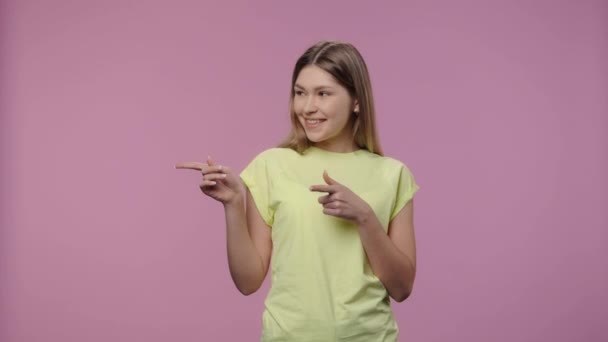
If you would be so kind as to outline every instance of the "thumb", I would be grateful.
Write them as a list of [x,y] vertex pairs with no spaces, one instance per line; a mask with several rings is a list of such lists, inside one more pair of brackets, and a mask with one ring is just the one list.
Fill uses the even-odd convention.
[[326,170],[324,170],[323,177],[325,181],[328,185],[338,184],[338,182],[337,182],[329,176]]
[[207,159],[207,163],[210,167],[211,166],[217,165],[217,163],[215,163],[215,162],[211,160],[210,156],[209,155]]

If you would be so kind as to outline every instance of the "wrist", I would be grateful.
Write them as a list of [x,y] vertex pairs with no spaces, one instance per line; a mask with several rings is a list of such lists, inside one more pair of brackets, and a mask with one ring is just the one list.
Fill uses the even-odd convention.
[[223,203],[225,208],[234,207],[240,207],[244,206],[245,200],[245,196],[242,194],[237,194],[229,200]]
[[361,226],[362,225],[368,224],[373,218],[375,214],[372,208],[368,205],[360,214],[356,219],[356,223]]

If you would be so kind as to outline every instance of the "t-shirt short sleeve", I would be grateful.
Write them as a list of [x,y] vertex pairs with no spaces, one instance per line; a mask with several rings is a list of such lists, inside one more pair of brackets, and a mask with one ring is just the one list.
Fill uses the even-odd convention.
[[396,196],[396,200],[392,211],[390,217],[391,221],[407,203],[412,199],[414,195],[419,189],[419,187],[416,183],[413,174],[405,164],[400,163],[400,169],[398,179],[397,191]]
[[272,226],[274,219],[274,213],[269,206],[271,185],[268,164],[268,154],[263,152],[255,157],[245,168],[240,174],[240,177],[245,185],[249,190],[254,200],[256,206],[266,224]]

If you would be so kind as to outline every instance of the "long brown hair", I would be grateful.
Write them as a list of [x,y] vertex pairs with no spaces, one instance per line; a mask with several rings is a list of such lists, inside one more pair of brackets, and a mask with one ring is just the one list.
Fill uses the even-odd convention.
[[371,83],[367,67],[360,53],[352,44],[344,42],[323,40],[308,48],[297,61],[293,70],[289,103],[289,109],[291,121],[291,129],[288,135],[277,147],[290,148],[301,154],[305,150],[312,145],[299,121],[293,107],[293,101],[295,94],[294,86],[299,73],[305,66],[314,65],[331,74],[337,82],[347,89],[351,97],[357,99],[359,104],[359,114],[352,113],[349,121],[352,125],[354,142],[360,147],[378,155],[383,155],[376,130],[375,111]]

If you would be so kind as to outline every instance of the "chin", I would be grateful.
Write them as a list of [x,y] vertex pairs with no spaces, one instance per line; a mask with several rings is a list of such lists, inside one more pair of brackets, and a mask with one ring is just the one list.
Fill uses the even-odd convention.
[[308,140],[312,142],[317,143],[324,140],[324,139],[317,137],[311,136],[307,134],[307,136],[306,134]]

